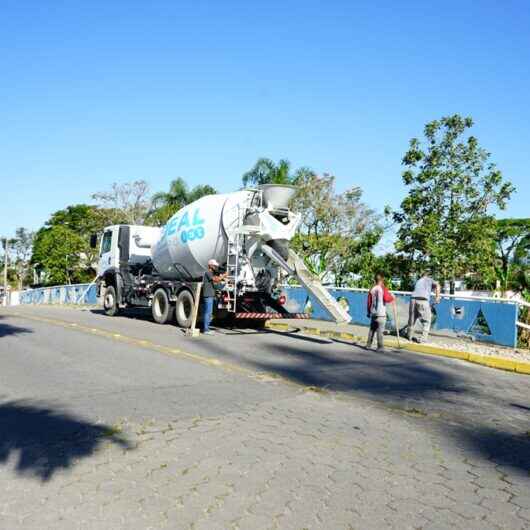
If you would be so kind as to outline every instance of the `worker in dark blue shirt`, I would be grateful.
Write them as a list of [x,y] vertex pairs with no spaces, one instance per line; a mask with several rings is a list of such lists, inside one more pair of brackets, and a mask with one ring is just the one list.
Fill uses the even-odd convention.
[[213,311],[213,306],[215,299],[215,283],[219,283],[224,275],[218,275],[219,263],[214,259],[210,259],[208,262],[208,268],[203,277],[202,293],[203,305],[203,333],[209,335],[214,334],[210,327]]

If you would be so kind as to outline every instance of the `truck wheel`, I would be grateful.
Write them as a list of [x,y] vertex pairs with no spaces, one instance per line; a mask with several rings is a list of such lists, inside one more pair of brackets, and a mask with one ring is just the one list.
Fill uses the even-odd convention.
[[105,288],[103,301],[103,305],[105,313],[109,316],[116,316],[119,312],[115,287],[111,285]]
[[174,311],[174,307],[171,303],[168,296],[166,290],[162,288],[158,288],[155,292],[153,297],[152,306],[152,314],[155,321],[160,324],[165,324],[173,319]]
[[188,290],[184,290],[179,293],[177,298],[176,305],[176,319],[179,326],[183,328],[190,328],[192,323],[193,314],[194,306],[194,299],[192,294]]

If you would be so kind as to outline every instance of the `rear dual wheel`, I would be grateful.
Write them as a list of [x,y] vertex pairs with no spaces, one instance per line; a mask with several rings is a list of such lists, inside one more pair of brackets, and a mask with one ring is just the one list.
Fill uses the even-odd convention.
[[194,307],[194,300],[193,296],[190,291],[186,290],[182,290],[179,294],[177,298],[176,305],[176,317],[177,323],[180,327],[185,328],[190,328],[192,324],[193,315]]
[[161,324],[165,324],[169,322],[173,319],[175,309],[172,303],[170,302],[169,297],[165,289],[159,287],[155,292],[153,297],[152,304],[152,314],[153,318],[157,323]]
[[155,321],[160,324],[165,324],[171,322],[176,317],[177,324],[183,328],[187,328],[191,327],[193,317],[194,303],[194,298],[190,291],[186,290],[182,290],[177,297],[176,303],[172,305],[166,290],[162,288],[158,288],[154,294],[152,304],[152,314]]

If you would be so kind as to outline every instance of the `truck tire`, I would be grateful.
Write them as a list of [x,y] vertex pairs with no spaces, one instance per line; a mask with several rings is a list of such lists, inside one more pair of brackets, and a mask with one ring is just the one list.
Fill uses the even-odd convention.
[[119,312],[119,308],[117,300],[116,290],[114,286],[110,285],[104,289],[103,306],[106,315],[111,316],[116,316]]
[[185,328],[190,328],[192,323],[194,306],[194,300],[193,296],[190,291],[185,289],[180,292],[177,298],[176,305],[176,317],[177,323],[180,327]]
[[152,304],[152,314],[153,318],[157,323],[161,324],[165,324],[169,322],[173,319],[174,313],[174,307],[171,303],[168,296],[166,290],[162,288],[158,288],[155,292],[153,297]]

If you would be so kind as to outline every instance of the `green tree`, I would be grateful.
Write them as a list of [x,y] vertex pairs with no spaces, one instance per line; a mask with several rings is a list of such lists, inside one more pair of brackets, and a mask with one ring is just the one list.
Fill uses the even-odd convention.
[[17,240],[13,238],[7,239],[7,250],[6,249],[6,241],[3,237],[0,242],[0,248],[2,251],[0,254],[0,286],[3,286],[5,263],[5,256],[7,252],[7,284],[12,288],[18,288],[18,278],[16,273],[15,260],[14,246]]
[[214,188],[208,185],[198,185],[189,190],[188,186],[182,178],[177,178],[171,182],[170,187],[168,192],[159,192],[154,194],[151,200],[151,210],[148,215],[146,221],[151,224],[160,225],[164,225],[174,213],[184,206],[193,202],[204,196],[218,193]]
[[[385,281],[388,287],[394,289],[409,291],[413,289],[414,283],[413,279],[414,275],[414,263],[409,259],[405,255],[393,252],[389,252],[382,255],[374,256],[374,261],[372,265],[370,282],[373,280],[373,274],[376,272],[382,272],[385,277]],[[362,285],[367,287],[371,285]]]
[[16,229],[14,241],[11,244],[11,261],[18,289],[22,289],[24,283],[29,284],[32,280],[30,272],[30,261],[34,236],[34,232],[22,227]]
[[277,163],[267,158],[259,158],[253,167],[243,175],[242,179],[244,187],[251,186],[257,186],[265,184],[295,184],[304,177],[315,175],[313,171],[306,167],[302,167],[298,169],[292,174],[290,161],[282,159]]
[[373,275],[374,256],[372,251],[382,235],[382,229],[378,222],[378,216],[361,201],[362,193],[359,187],[354,187],[338,195],[335,191],[335,177],[328,175],[318,176],[313,173],[307,173],[297,180],[298,192],[293,201],[293,210],[302,213],[302,222],[298,233],[293,240],[293,247],[304,259],[309,269],[327,283],[333,283],[338,286],[363,284],[366,278]]
[[87,269],[89,265],[85,252],[86,242],[82,237],[66,226],[56,225],[40,230],[36,235],[32,260],[45,272],[45,283],[50,285],[67,284],[82,282],[88,280]]
[[[91,248],[89,243],[91,234],[101,232],[105,226],[127,222],[126,215],[122,210],[114,208],[100,208],[96,206],[83,204],[69,206],[52,214],[47,222],[35,235],[31,262],[42,275],[45,284],[60,283],[57,278],[61,277],[66,281],[78,282],[93,280],[97,260],[98,250]],[[67,244],[59,240],[55,241],[58,252],[52,251],[54,238],[66,234]],[[68,267],[66,267],[60,252],[68,249]],[[78,259],[74,259],[72,254],[76,249],[79,253]],[[62,228],[61,232],[55,228]],[[71,267],[77,267],[74,271]]]
[[81,204],[75,204],[67,207],[52,214],[45,226],[49,227],[58,226],[65,226],[83,238],[84,244],[83,252],[87,257],[87,262],[91,264],[95,263],[98,253],[98,249],[92,249],[89,244],[91,234],[102,232],[105,227],[110,225],[127,223],[128,219],[127,214],[123,209],[113,208],[103,208],[91,205]]
[[393,213],[393,218],[398,225],[396,249],[415,261],[420,267],[428,263],[442,279],[453,279],[470,271],[478,271],[487,263],[492,263],[494,258],[492,241],[495,237],[495,220],[490,211],[494,205],[503,210],[514,189],[511,183],[504,180],[502,174],[490,160],[490,153],[479,146],[478,140],[466,132],[474,125],[471,118],[452,115],[428,123],[424,128],[425,142],[413,137],[403,159],[404,170],[402,180],[409,189],[408,194],[401,204],[401,209]]
[[[515,280],[519,272],[526,267],[527,261],[530,255],[530,218],[515,219],[511,218],[496,220],[496,234],[495,238],[496,260],[495,268],[500,285],[503,292],[509,289],[510,285],[510,280]],[[515,273],[515,278],[512,277],[512,273]]]

